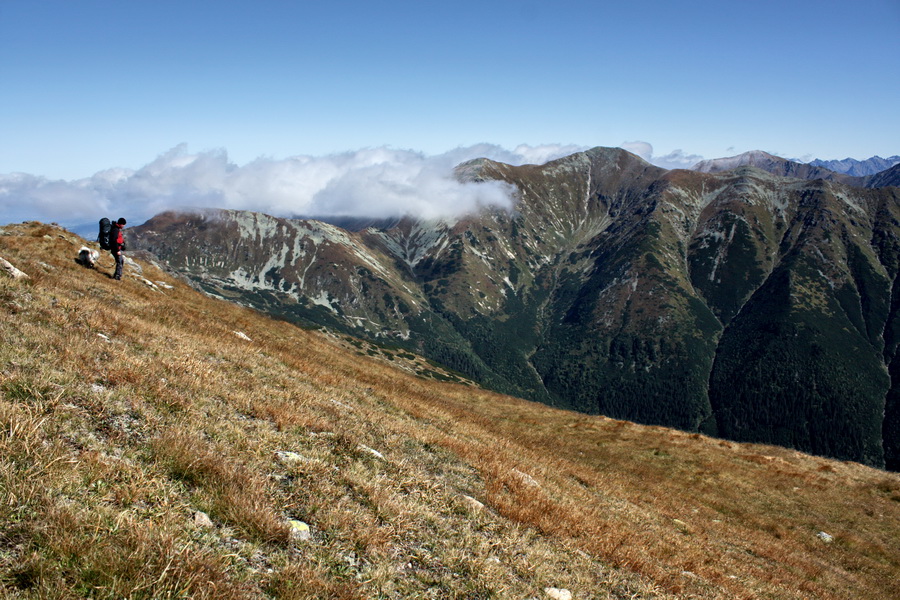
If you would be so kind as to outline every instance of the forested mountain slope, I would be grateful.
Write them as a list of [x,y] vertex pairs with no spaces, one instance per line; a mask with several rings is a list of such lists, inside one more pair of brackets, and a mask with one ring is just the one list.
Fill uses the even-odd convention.
[[513,210],[494,209],[439,223],[405,219],[352,233],[329,224],[226,211],[160,215],[134,231],[135,242],[211,291],[292,320],[322,325],[415,350],[497,390],[588,413],[698,431],[737,440],[767,442],[896,469],[900,458],[900,408],[897,403],[898,255],[900,248],[900,188],[855,188],[832,181],[785,178],[749,166],[716,173],[660,169],[621,149],[597,148],[542,165],[512,166],[483,159],[460,165],[457,176],[468,181],[497,180],[513,184],[518,193]]

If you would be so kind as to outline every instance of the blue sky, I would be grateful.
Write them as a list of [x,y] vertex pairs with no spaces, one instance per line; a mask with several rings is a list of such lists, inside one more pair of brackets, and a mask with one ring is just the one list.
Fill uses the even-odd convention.
[[420,159],[488,145],[503,157],[504,150],[528,160],[535,149],[633,145],[655,163],[672,167],[760,148],[790,158],[863,158],[900,154],[900,0],[715,2],[493,1],[228,1],[1,0],[0,5],[0,176],[25,172],[40,182],[79,181],[113,167],[139,172],[165,156],[217,158],[233,170],[262,160],[277,165],[295,156],[311,162],[380,148]]

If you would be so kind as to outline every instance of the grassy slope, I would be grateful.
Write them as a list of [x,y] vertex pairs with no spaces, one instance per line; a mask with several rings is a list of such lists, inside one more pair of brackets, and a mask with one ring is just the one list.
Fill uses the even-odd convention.
[[[731,443],[671,430],[562,411],[469,387],[420,380],[381,361],[354,355],[325,334],[301,330],[222,301],[209,299],[144,263],[142,277],[173,286],[153,289],[128,267],[121,283],[110,280],[111,258],[103,256],[99,271],[85,270],[73,261],[82,240],[53,226],[30,224],[2,228],[0,255],[31,276],[17,281],[0,273],[0,589],[7,597],[196,598],[492,598],[546,597],[544,587],[568,588],[579,598],[890,598],[900,571],[900,475],[778,448]],[[293,540],[286,523],[291,518],[310,524],[311,540]],[[284,464],[275,452],[297,451],[305,460]],[[194,511],[206,511],[214,526],[195,525]],[[821,529],[835,537],[831,544],[815,537]]]

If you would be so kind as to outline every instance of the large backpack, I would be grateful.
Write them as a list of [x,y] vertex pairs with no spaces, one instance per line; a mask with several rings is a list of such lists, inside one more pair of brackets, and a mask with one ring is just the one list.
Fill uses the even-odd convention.
[[110,238],[111,230],[111,220],[105,217],[99,221],[99,230],[98,241],[101,249],[107,250],[111,250],[111,242]]

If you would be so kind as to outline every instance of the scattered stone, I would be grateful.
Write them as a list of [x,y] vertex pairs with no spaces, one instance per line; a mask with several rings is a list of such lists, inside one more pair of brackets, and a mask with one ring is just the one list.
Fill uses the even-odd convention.
[[135,261],[128,256],[124,256],[124,264],[133,270],[139,275],[143,275],[143,270],[141,266]]
[[347,404],[334,399],[329,400],[337,406],[338,406],[351,411],[353,410],[353,407]]
[[287,466],[311,461],[312,460],[298,453],[291,451],[276,451],[275,454],[277,460],[282,464]]
[[311,537],[309,525],[299,520],[289,520],[288,525],[290,528],[290,535],[293,540],[300,541],[308,541]]
[[208,515],[205,512],[197,510],[199,511],[194,512],[193,517],[194,524],[198,527],[205,528],[213,528],[214,524]]
[[554,600],[572,600],[572,594],[568,589],[560,588],[549,587],[544,589],[546,595]]
[[359,449],[364,451],[374,456],[379,459],[385,460],[384,455],[380,453],[380,452],[365,445],[360,444]]
[[8,273],[13,279],[29,279],[28,275],[21,271],[15,267],[10,263],[4,259],[0,257],[0,267],[4,271]]
[[687,523],[679,519],[672,519],[672,523],[680,534],[686,535],[690,535],[694,533],[690,525]]
[[162,281],[158,281],[154,282],[160,287],[170,290],[175,288],[171,285]]
[[240,331],[233,331],[233,332],[237,337],[241,339],[249,342],[252,341],[247,335]]
[[694,573],[686,570],[681,572],[681,575],[685,577],[691,578],[695,579],[699,577]]
[[101,333],[98,333],[97,336],[107,342],[110,342],[110,338],[106,335]]
[[98,394],[102,393],[106,391],[106,389],[103,385],[96,383],[91,384],[91,389],[93,393]]
[[531,476],[528,474],[523,472],[516,468],[513,468],[512,472],[527,485],[540,488],[540,484]]
[[821,531],[816,534],[819,539],[826,543],[831,543],[834,541],[834,537],[831,535],[823,531]]
[[140,276],[140,280],[146,285],[152,289],[159,291],[159,290],[155,283],[145,278],[141,277]]
[[463,501],[469,506],[469,508],[477,512],[482,510],[486,507],[483,503],[472,497],[467,495],[461,494],[460,496]]

